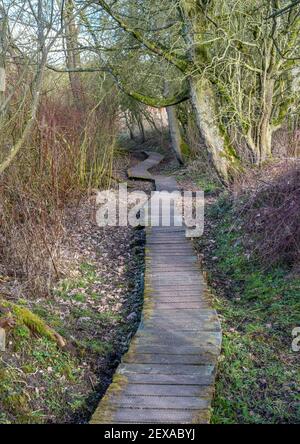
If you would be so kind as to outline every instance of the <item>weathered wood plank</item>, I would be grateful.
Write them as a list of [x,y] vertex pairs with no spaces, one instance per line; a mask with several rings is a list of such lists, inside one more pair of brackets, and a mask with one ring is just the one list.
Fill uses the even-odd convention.
[[132,364],[124,364],[126,363],[120,365],[118,369],[118,373],[122,375],[138,374],[155,375],[183,375],[208,376],[212,375],[214,370],[214,366],[210,365],[187,365],[179,364],[175,365],[159,364],[140,364],[136,363]]
[[149,384],[164,385],[168,384],[175,385],[205,385],[205,386],[213,384],[214,380],[214,375],[201,376],[203,375],[188,375],[184,374],[178,375],[167,374],[169,375],[155,374],[149,374],[131,373],[126,375],[128,383],[143,384]]
[[206,354],[213,357],[219,353],[219,347],[214,347],[210,344],[208,345],[202,344],[201,346],[197,345],[196,346],[190,345],[178,345],[174,346],[159,344],[150,344],[140,343],[135,340],[134,345],[134,352],[139,353],[152,354],[152,353],[172,355],[178,356],[191,355],[197,355]]
[[218,320],[218,318],[215,311],[211,309],[202,310],[195,313],[187,311],[179,311],[175,313],[173,311],[171,319],[168,312],[158,313],[153,313],[151,317],[151,321],[156,321],[155,320],[159,321],[172,322],[176,323],[178,319],[178,321],[184,320],[185,321],[191,321],[195,322],[199,320]]
[[142,354],[136,353],[128,354],[124,357],[123,362],[125,363],[160,364],[190,364],[188,365],[197,364],[209,364],[215,361],[213,356],[208,354],[200,354],[182,355],[164,354],[160,354],[155,352],[152,354]]
[[110,398],[111,405],[121,408],[157,409],[178,410],[199,410],[208,409],[210,405],[210,401],[199,397],[183,397],[185,396],[177,397],[171,396],[165,397],[152,395],[152,396],[139,395],[132,397],[122,397],[115,395]]
[[157,302],[153,302],[153,307],[159,311],[160,310],[172,310],[184,309],[199,310],[205,308],[209,308],[209,304],[204,302],[175,302],[172,304]]
[[154,410],[146,409],[128,409],[124,408],[115,411],[114,409],[109,410],[98,417],[95,415],[90,424],[104,423],[139,424],[139,423],[146,424],[158,423],[181,424],[193,424],[191,423],[205,424],[209,422],[210,415],[208,411],[199,411],[199,412],[184,410],[166,410],[152,409]]
[[185,332],[177,334],[169,335],[165,334],[162,338],[162,336],[146,333],[141,330],[137,332],[136,338],[137,344],[141,344],[141,341],[145,345],[166,345],[182,347],[183,346],[213,346],[217,348],[220,342],[220,338],[221,336],[220,332],[204,332],[204,331],[197,335],[193,332],[189,334]]
[[206,398],[212,396],[213,388],[210,386],[203,386],[195,385],[197,386],[187,385],[188,386],[182,385],[175,386],[173,385],[154,385],[148,384],[144,385],[140,384],[128,384],[124,390],[124,396],[132,396],[134,397],[139,395],[150,396],[163,396],[168,397],[171,395],[174,397],[199,397]]
[[156,319],[151,318],[143,324],[143,328],[150,328],[154,330],[158,329],[160,330],[165,329],[170,332],[171,330],[175,332],[186,331],[192,332],[193,331],[197,332],[208,331],[214,332],[215,331],[220,331],[220,325],[218,319],[212,320],[211,319],[205,320],[195,320],[197,321],[189,320],[180,320],[178,319],[174,321],[167,321]]

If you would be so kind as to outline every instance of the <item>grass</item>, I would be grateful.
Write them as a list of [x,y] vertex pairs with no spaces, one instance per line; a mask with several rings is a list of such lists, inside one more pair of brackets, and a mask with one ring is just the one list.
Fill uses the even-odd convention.
[[197,186],[206,193],[213,193],[219,190],[219,187],[217,183],[213,181],[207,180],[209,179],[205,176],[198,178],[196,181]]
[[213,224],[209,234],[199,241],[201,249],[205,251],[209,280],[212,285],[217,288],[215,301],[217,309],[222,321],[223,335],[223,347],[219,365],[212,419],[213,423],[299,423],[300,416],[299,403],[299,354],[292,351],[292,330],[300,324],[300,279],[289,275],[289,270],[278,267],[263,271],[259,262],[248,251],[243,241],[244,235],[234,217],[229,200],[222,198],[208,210],[206,218]]
[[73,357],[69,354],[59,351],[54,343],[46,338],[34,338],[30,336],[30,332],[19,328],[14,331],[14,351],[18,356],[18,366],[1,359],[0,366],[0,403],[2,412],[0,418],[0,423],[42,423],[48,418],[65,415],[65,403],[72,403],[77,402],[78,396],[84,395],[79,391],[83,378],[83,370],[79,367],[77,358]]
[[[88,415],[91,407],[89,396],[93,390],[89,377],[99,371],[96,366],[111,354],[115,353],[118,336],[127,333],[121,314],[113,311],[108,307],[103,313],[97,310],[103,296],[94,290],[94,284],[99,285],[100,281],[95,268],[92,264],[82,263],[78,275],[74,280],[66,279],[60,281],[55,291],[56,300],[45,299],[34,302],[21,299],[15,304],[1,299],[0,305],[9,310],[16,323],[8,334],[8,348],[6,353],[0,357],[0,423],[39,423],[72,420],[72,415]],[[52,329],[53,328],[65,338],[72,349],[62,350],[58,348]],[[63,316],[60,304],[63,303]]]

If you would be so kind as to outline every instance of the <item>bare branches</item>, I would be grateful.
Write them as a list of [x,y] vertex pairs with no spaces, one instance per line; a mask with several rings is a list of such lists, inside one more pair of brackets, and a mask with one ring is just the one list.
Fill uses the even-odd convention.
[[174,55],[169,48],[157,41],[150,40],[137,30],[133,28],[122,19],[121,15],[117,14],[113,10],[106,1],[102,0],[97,0],[102,7],[118,24],[122,29],[128,33],[138,41],[149,50],[157,55],[162,57],[175,66],[181,71],[186,72],[188,68],[189,64],[188,60],[184,58],[180,58]]
[[300,5],[300,0],[294,0],[288,5],[276,11],[268,16],[267,19],[275,18],[288,12],[289,12],[298,5]]

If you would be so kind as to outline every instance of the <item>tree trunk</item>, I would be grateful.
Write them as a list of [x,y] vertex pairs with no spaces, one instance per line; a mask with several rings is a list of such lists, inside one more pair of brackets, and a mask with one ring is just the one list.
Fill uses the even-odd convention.
[[171,106],[166,108],[168,119],[169,130],[171,139],[172,147],[173,150],[175,154],[176,158],[180,164],[184,164],[184,161],[181,147],[182,145],[182,140],[180,130],[176,113],[176,108],[175,106]]
[[221,128],[218,122],[218,118],[216,114],[216,106],[213,88],[209,81],[205,80],[198,80],[194,78],[190,78],[190,88],[192,105],[195,115],[196,122],[199,132],[201,141],[206,149],[210,159],[222,183],[227,184],[230,180],[233,173],[237,168],[239,163],[237,156],[234,149],[226,139],[222,132]]
[[134,140],[134,133],[132,127],[132,126],[128,117],[127,112],[126,110],[124,113],[126,125],[128,129],[129,133],[130,140]]
[[40,63],[37,68],[36,74],[32,86],[32,94],[33,96],[30,114],[22,134],[11,149],[7,156],[0,165],[0,175],[8,168],[20,150],[30,134],[36,122],[36,116],[41,95],[41,91],[43,80],[45,68],[47,61],[47,57],[48,53],[44,50],[43,54],[42,54]]
[[4,96],[6,87],[6,61],[7,39],[7,18],[5,12],[1,7],[0,10],[0,110],[1,108],[4,100]]
[[261,94],[262,98],[260,115],[252,128],[249,128],[248,133],[244,135],[247,146],[251,154],[253,164],[260,165],[264,162],[272,157],[272,137],[274,129],[271,122],[273,104],[274,84],[274,80],[265,78],[267,79],[262,79],[262,87]]
[[137,119],[137,123],[140,133],[141,139],[141,143],[145,143],[146,139],[144,125],[142,119],[142,117],[138,116]]
[[[71,71],[77,68],[80,68],[81,63],[80,58],[80,54],[78,50],[78,30],[74,18],[74,7],[73,0],[66,0],[66,4],[64,17],[65,21],[66,47],[66,59],[67,69]],[[73,98],[77,108],[80,110],[84,107],[84,100],[82,84],[81,80],[80,73],[76,72],[69,72],[69,77]]]
[[263,87],[263,95],[262,112],[260,122],[258,129],[258,134],[257,136],[259,149],[260,159],[260,163],[266,161],[272,157],[272,134],[271,119],[273,103],[274,87],[274,79],[265,79]]
[[210,62],[210,58],[206,47],[200,43],[202,39],[206,40],[205,34],[207,23],[207,18],[202,3],[195,0],[181,0],[181,12],[184,25],[184,38],[189,49],[188,54],[189,60],[194,66],[193,73],[189,78],[190,96],[193,110],[201,144],[205,147],[211,162],[220,180],[224,185],[228,184],[232,175],[239,163],[237,156],[234,149],[231,145],[225,131],[222,130],[217,114],[216,99],[216,95],[214,87],[210,81],[202,77],[201,73]]
[[245,141],[251,157],[250,161],[252,165],[253,164],[259,165],[260,161],[260,152],[259,148],[255,142],[255,141],[252,136],[252,134],[251,127],[245,135]]

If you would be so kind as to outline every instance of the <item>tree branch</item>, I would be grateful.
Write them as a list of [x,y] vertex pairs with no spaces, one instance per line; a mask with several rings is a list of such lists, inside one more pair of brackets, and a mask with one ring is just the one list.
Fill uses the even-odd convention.
[[189,66],[189,61],[185,58],[179,58],[173,55],[168,48],[163,45],[148,39],[135,29],[132,29],[128,24],[124,22],[121,16],[114,12],[112,10],[105,0],[97,0],[100,5],[118,24],[121,28],[132,36],[150,51],[162,57],[169,62],[178,68],[181,72],[186,72]]
[[267,17],[267,19],[275,18],[278,17],[278,16],[290,11],[293,8],[298,5],[300,5],[300,0],[295,0],[290,3],[290,4],[285,7],[284,7],[279,10],[274,12],[274,13]]
[[47,64],[46,67],[48,69],[58,73],[72,73],[91,72],[110,72],[109,68],[104,67],[100,67],[80,68],[74,68],[70,69],[66,68],[58,68],[54,66]]

